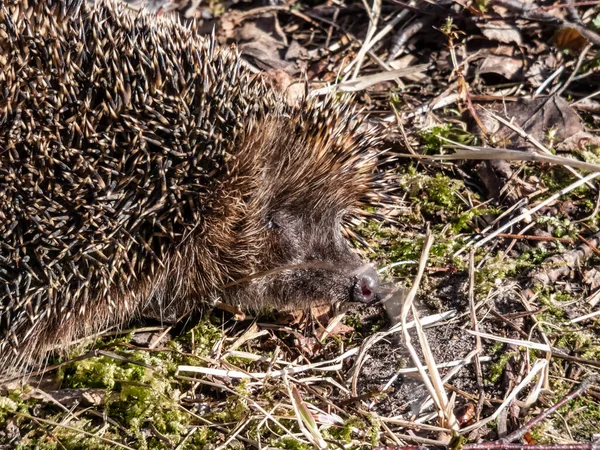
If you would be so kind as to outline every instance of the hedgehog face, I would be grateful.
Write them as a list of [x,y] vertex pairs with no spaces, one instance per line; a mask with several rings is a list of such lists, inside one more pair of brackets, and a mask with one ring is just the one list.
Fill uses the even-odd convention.
[[342,231],[346,217],[355,213],[368,188],[373,169],[368,152],[352,152],[356,141],[339,139],[337,135],[317,129],[320,141],[306,140],[307,130],[292,127],[285,123],[263,127],[274,132],[248,144],[252,161],[244,161],[244,149],[241,153],[238,179],[251,181],[239,191],[247,193],[236,229],[239,235],[233,249],[244,264],[245,272],[234,274],[232,278],[248,280],[224,292],[224,301],[256,310],[266,306],[281,308],[298,308],[320,303],[334,303],[346,301],[372,302],[376,297],[379,279],[373,268],[364,262],[352,248]]
[[262,244],[261,251],[254,260],[253,279],[225,292],[224,299],[227,303],[233,303],[256,309],[267,307],[275,307],[281,309],[301,308],[317,304],[353,301],[357,302],[372,302],[376,297],[378,285],[377,274],[371,266],[365,263],[352,248],[342,232],[342,214],[325,211],[316,211],[310,212],[287,209],[271,210],[263,220],[263,227],[259,240]]
[[359,256],[351,247],[342,233],[342,223],[343,211],[324,211],[314,210],[308,213],[300,209],[294,210],[276,210],[270,215],[267,225],[267,245],[270,250],[269,254],[276,255],[276,260],[269,262],[281,268],[292,267],[291,269],[277,272],[263,280],[256,280],[257,287],[276,303],[294,306],[304,306],[315,303],[351,301],[370,302],[375,299],[378,285],[378,277],[372,267],[364,263]]

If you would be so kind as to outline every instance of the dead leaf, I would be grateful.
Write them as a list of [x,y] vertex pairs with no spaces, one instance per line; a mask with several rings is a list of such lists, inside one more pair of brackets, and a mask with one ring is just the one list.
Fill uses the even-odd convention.
[[560,151],[566,151],[579,152],[584,151],[592,147],[600,147],[600,137],[594,135],[582,130],[572,135],[567,137],[562,141],[556,145],[556,149]]
[[320,306],[312,307],[311,312],[312,316],[321,324],[325,327],[333,315],[333,310],[331,305],[326,304]]
[[309,56],[308,51],[295,40],[293,40],[287,49],[284,59],[288,61],[291,61],[299,59],[307,59]]
[[569,50],[575,52],[580,52],[588,43],[587,39],[582,36],[576,29],[572,28],[562,28],[556,32],[553,38],[553,43],[561,50]]
[[298,335],[297,334],[294,340],[294,346],[301,351],[306,356],[310,358],[317,356],[322,347],[318,339],[314,337],[309,337]]
[[520,30],[515,25],[507,23],[503,21],[497,21],[499,22],[479,24],[477,25],[484,36],[493,41],[498,41],[507,44],[513,44],[522,45],[522,36]]
[[479,69],[480,74],[498,74],[509,80],[517,80],[523,78],[523,74],[524,62],[522,58],[497,55],[489,55],[483,61]]
[[[516,102],[496,103],[491,108],[487,106],[475,105],[476,110],[486,129],[493,134],[496,141],[502,141],[505,147],[532,149],[533,147],[527,140],[518,136],[514,131],[495,120],[485,110],[491,110],[520,126],[528,134],[540,142],[551,146],[586,130],[579,116],[571,106],[562,97],[552,97],[550,98],[522,99]],[[480,132],[476,126],[474,132]],[[547,141],[551,135],[552,142]]]

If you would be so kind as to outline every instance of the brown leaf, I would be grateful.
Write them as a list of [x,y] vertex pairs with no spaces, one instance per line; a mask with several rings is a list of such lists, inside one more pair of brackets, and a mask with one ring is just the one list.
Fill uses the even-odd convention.
[[523,58],[495,55],[490,55],[485,58],[480,67],[479,72],[482,74],[487,74],[491,73],[498,74],[509,80],[523,79],[523,73],[524,63]]
[[303,354],[310,358],[317,356],[322,347],[318,339],[314,337],[296,336],[294,343],[295,347],[299,349]]
[[575,52],[580,52],[588,43],[587,39],[582,36],[576,29],[572,28],[562,28],[556,32],[553,38],[553,42],[555,46],[562,50],[569,50]]
[[531,149],[532,145],[525,139],[518,136],[515,132],[501,124],[490,116],[485,109],[490,109],[502,116],[511,120],[532,137],[544,144],[548,144],[548,136],[552,133],[553,140],[552,145],[584,131],[584,126],[579,116],[571,106],[561,97],[553,97],[551,98],[521,99],[517,102],[497,103],[490,108],[476,105],[476,110],[486,129],[493,134],[497,141],[504,141],[504,146]]

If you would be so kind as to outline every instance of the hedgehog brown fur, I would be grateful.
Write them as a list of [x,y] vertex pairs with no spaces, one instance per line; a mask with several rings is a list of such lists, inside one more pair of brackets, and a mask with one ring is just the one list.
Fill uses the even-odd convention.
[[[171,321],[202,304],[211,304],[218,298],[247,309],[299,307],[323,301],[370,300],[377,279],[372,270],[363,276],[364,265],[340,233],[341,223],[359,214],[359,206],[377,203],[382,194],[374,133],[358,131],[359,119],[347,102],[330,99],[323,103],[308,100],[293,108],[242,67],[239,55],[175,22],[141,13],[133,16],[119,4],[106,0],[92,7],[79,0],[0,0],[0,165],[0,308],[0,373],[19,372],[26,365],[39,362],[49,348],[64,347],[71,341],[109,326],[121,326],[142,315]],[[267,275],[250,279],[256,273]]]

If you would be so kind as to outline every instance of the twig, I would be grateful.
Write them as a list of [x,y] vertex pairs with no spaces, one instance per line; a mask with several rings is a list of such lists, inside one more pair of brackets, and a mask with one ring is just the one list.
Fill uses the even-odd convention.
[[588,43],[579,56],[579,57],[574,68],[566,82],[561,86],[555,94],[556,96],[560,96],[566,89],[570,85],[582,64],[585,57],[588,53],[592,46],[592,44]]
[[519,429],[504,438],[499,441],[501,442],[511,442],[519,440],[534,426],[552,414],[565,404],[586,392],[597,377],[596,376],[592,376],[582,381],[579,386],[554,405],[543,412],[536,417],[525,424]]
[[522,240],[527,240],[549,242],[559,242],[563,243],[572,244],[575,242],[572,238],[560,238],[552,236],[547,236],[525,235],[505,233],[501,233],[496,236],[503,238]]

